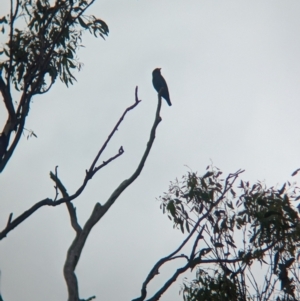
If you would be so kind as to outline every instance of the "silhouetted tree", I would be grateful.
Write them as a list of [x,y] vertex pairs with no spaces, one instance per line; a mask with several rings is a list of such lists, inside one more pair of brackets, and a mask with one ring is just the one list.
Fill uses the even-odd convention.
[[[173,222],[174,228],[189,232],[185,240],[173,253],[158,261],[151,271],[143,284],[141,294],[135,301],[149,300],[158,300],[161,296],[180,275],[189,270],[196,270],[196,278],[192,281],[185,280],[182,288],[184,301],[221,301],[272,300],[281,301],[300,300],[300,287],[297,260],[299,256],[298,249],[300,242],[300,224],[298,215],[292,204],[300,198],[299,188],[287,182],[279,189],[273,187],[269,188],[259,181],[253,185],[241,180],[239,185],[236,189],[234,183],[243,171],[239,170],[223,179],[221,170],[209,166],[207,171],[202,177],[191,171],[179,181],[171,182],[169,190],[161,199],[161,208]],[[159,268],[168,262],[177,259],[185,259],[187,263],[177,269],[173,275],[153,296],[147,299],[147,286],[153,278],[157,276]],[[181,253],[188,242],[192,242],[192,247],[189,254]]]
[[[58,78],[67,85],[72,84],[75,79],[73,72],[74,68],[80,70],[81,65],[76,56],[76,52],[80,46],[83,30],[87,30],[96,36],[104,37],[108,32],[108,28],[105,22],[95,16],[85,15],[86,10],[93,4],[94,0],[58,0],[54,1],[42,0],[12,0],[9,14],[0,18],[3,34],[7,32],[7,40],[0,52],[2,61],[0,65],[0,91],[8,113],[8,117],[0,137],[0,173],[4,170],[16,147],[25,128],[26,117],[28,116],[31,100],[34,95],[47,93]],[[57,206],[66,203],[71,225],[75,232],[75,237],[69,248],[64,266],[64,274],[68,290],[68,301],[83,301],[79,296],[77,280],[75,270],[79,260],[86,241],[94,226],[105,215],[121,194],[141,173],[154,141],[156,129],[161,120],[160,114],[161,98],[159,94],[155,118],[145,150],[131,176],[123,181],[112,193],[108,200],[102,204],[96,203],[89,217],[83,226],[79,224],[75,208],[72,201],[82,194],[85,188],[96,173],[125,152],[122,145],[112,157],[100,162],[100,157],[110,141],[120,126],[127,113],[136,107],[141,102],[138,98],[138,89],[136,88],[133,104],[126,109],[87,169],[82,184],[70,195],[59,177],[57,167],[54,172],[50,172],[50,177],[55,183],[55,197],[43,199],[15,218],[10,213],[6,226],[0,233],[0,240],[4,239],[8,234],[39,209],[44,206]],[[12,89],[19,91],[20,99],[12,99]],[[93,300],[93,296],[85,300]],[[33,131],[31,135],[35,136]]]
[[[102,20],[92,15],[85,15],[86,10],[93,4],[94,0],[58,0],[54,1],[44,0],[12,0],[9,14],[0,18],[0,24],[2,24],[2,34],[6,34],[7,41],[0,51],[0,90],[7,110],[8,116],[0,137],[0,172],[2,172],[13,153],[23,133],[33,95],[47,93],[58,78],[67,85],[75,80],[73,73],[74,68],[80,70],[81,64],[75,55],[80,45],[83,31],[87,30],[96,36],[104,37],[109,32],[107,24]],[[19,99],[12,99],[12,84],[15,89],[21,92]]]

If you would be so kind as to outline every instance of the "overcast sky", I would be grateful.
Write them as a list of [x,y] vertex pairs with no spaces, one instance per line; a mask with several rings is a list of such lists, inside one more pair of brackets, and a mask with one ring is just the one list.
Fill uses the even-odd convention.
[[[74,201],[81,225],[87,220],[96,202],[104,203],[116,187],[134,171],[144,151],[154,119],[158,95],[152,86],[152,69],[160,67],[169,87],[172,107],[163,102],[161,113],[162,121],[158,128],[155,142],[142,174],[121,196],[92,232],[83,251],[77,270],[81,299],[96,295],[97,300],[130,300],[139,296],[141,285],[154,263],[174,250],[184,236],[178,231],[172,230],[172,224],[160,210],[157,198],[167,190],[170,182],[191,169],[202,174],[211,162],[226,174],[241,168],[247,170],[241,177],[254,183],[258,179],[270,185],[281,185],[285,181],[296,181],[297,177],[291,177],[291,173],[299,167],[300,139],[300,2],[296,0],[285,1],[269,0],[233,1],[192,0],[188,1],[170,0],[98,1],[88,11],[106,21],[111,32],[105,41],[85,34],[78,56],[84,66],[76,76],[78,83],[68,88],[58,81],[47,95],[34,97],[26,127],[34,131],[39,138],[22,139],[8,165],[0,177],[0,225],[3,229],[11,212],[16,216],[37,202],[47,197],[54,198],[55,192],[48,174],[58,165],[59,176],[71,195],[84,179],[85,172],[125,108],[133,104],[135,86],[139,86],[139,97],[142,101],[137,108],[128,115],[103,156],[101,161],[115,154],[122,144],[125,152],[120,158],[107,166],[93,178],[82,195]],[[67,250],[74,237],[65,205],[54,208],[42,208],[12,232],[0,244],[1,291],[5,301],[26,300],[66,300],[67,292],[62,272]],[[180,280],[162,297],[163,301],[179,300]],[[174,271],[176,265],[166,269],[151,287],[153,293]],[[3,126],[7,117],[5,107],[1,103],[0,120]],[[1,16],[6,12],[1,2]]]

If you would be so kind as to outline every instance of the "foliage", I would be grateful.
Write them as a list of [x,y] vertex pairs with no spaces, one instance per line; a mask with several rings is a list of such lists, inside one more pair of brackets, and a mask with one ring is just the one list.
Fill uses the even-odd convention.
[[[93,4],[94,0],[58,0],[54,1],[44,0],[16,0],[11,2],[11,9],[8,15],[0,17],[1,29],[2,34],[6,34],[6,41],[0,51],[0,89],[8,113],[8,117],[0,137],[0,172],[2,172],[13,152],[23,132],[33,95],[47,93],[58,78],[68,86],[75,80],[74,69],[80,70],[81,64],[76,55],[77,51],[81,45],[83,32],[87,30],[95,36],[103,37],[109,33],[107,24],[102,20],[92,15],[85,15],[86,10]],[[12,95],[11,82],[20,95],[19,100],[13,99]],[[10,137],[13,132],[17,132],[10,146]]]
[[[88,16],[84,15],[85,10],[91,5],[86,0],[72,1],[67,1],[57,0],[52,7],[49,0],[20,0],[17,4],[13,15],[2,16],[0,23],[7,24],[8,29],[10,29],[9,40],[4,46],[0,53],[5,56],[5,60],[0,64],[0,69],[4,69],[6,74],[6,79],[11,78],[17,90],[24,90],[33,94],[42,93],[46,92],[49,85],[46,80],[45,76],[47,73],[50,77],[50,85],[53,84],[58,76],[64,84],[72,83],[75,78],[72,73],[72,69],[80,69],[81,65],[76,58],[76,52],[81,45],[82,31],[86,30],[103,38],[108,34],[108,28],[105,22],[94,16]],[[24,21],[27,25],[25,29],[17,28],[17,24],[24,28]],[[17,22],[20,17],[22,20]]]
[[[196,269],[196,279],[191,282],[185,280],[183,287],[184,301],[217,300],[296,300],[299,296],[299,283],[295,266],[295,260],[298,256],[297,249],[300,243],[300,226],[298,214],[291,204],[299,199],[299,188],[288,182],[279,189],[274,187],[268,188],[261,182],[251,185],[247,182],[241,180],[237,190],[233,187],[234,182],[242,171],[231,174],[225,179],[221,178],[222,172],[216,168],[208,167],[208,171],[203,176],[199,176],[191,171],[179,181],[171,182],[169,190],[161,199],[161,208],[173,222],[174,227],[179,229],[183,232],[197,227],[198,235],[194,242],[195,250],[188,259],[191,270]],[[264,271],[260,275],[254,274],[257,269]]]

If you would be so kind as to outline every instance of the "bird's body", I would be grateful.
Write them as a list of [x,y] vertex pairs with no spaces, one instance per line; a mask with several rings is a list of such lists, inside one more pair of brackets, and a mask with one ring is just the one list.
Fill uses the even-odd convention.
[[160,70],[162,70],[159,68],[155,68],[152,73],[153,79],[152,78],[153,85],[156,90],[159,93],[161,90],[161,95],[167,102],[170,107],[172,105],[170,99],[169,93],[166,81],[165,80],[161,74]]

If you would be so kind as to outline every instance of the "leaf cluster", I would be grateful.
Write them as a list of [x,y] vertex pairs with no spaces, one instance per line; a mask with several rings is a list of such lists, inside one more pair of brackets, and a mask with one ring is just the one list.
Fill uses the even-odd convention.
[[[0,89],[8,114],[7,120],[0,135],[0,172],[2,172],[13,153],[25,128],[25,123],[33,95],[47,93],[58,78],[67,85],[72,84],[75,79],[74,72],[80,69],[82,65],[75,54],[81,46],[83,32],[87,30],[95,36],[104,38],[109,32],[107,24],[102,20],[92,15],[86,15],[85,12],[96,0],[12,0],[9,14],[0,18],[2,35],[7,32],[6,41],[0,49]],[[12,91],[12,83],[16,90],[21,92],[19,100],[13,100]],[[16,132],[12,142],[10,141],[12,132]]]
[[[204,230],[197,243],[197,248],[191,262],[192,269],[196,267],[198,272],[195,282],[184,284],[183,292],[185,300],[246,300],[253,300],[253,294],[264,294],[265,300],[272,297],[277,289],[277,296],[295,300],[295,278],[290,277],[300,241],[300,226],[298,214],[292,204],[299,199],[299,188],[288,182],[279,189],[274,187],[268,188],[260,181],[251,186],[249,182],[241,181],[238,187],[234,187],[234,182],[242,171],[231,174],[225,179],[221,177],[222,173],[218,168],[208,167],[208,171],[202,176],[198,176],[197,173],[190,172],[179,181],[171,182],[169,190],[161,199],[161,208],[173,223],[174,228],[179,228],[183,232],[197,225]],[[263,288],[257,286],[257,277],[252,274],[251,269],[253,264],[259,264],[266,273]],[[203,265],[209,266],[209,272],[205,272]],[[245,283],[250,282],[252,289]],[[276,283],[281,283],[278,288]]]
[[236,285],[224,274],[217,272],[214,275],[214,277],[210,276],[205,270],[199,268],[197,271],[197,281],[194,281],[192,284],[188,283],[183,283],[184,297],[184,301],[199,300],[209,300],[213,301],[234,300],[238,300],[238,293]]
[[[14,85],[17,90],[23,90],[32,94],[42,93],[46,92],[58,77],[67,85],[75,80],[73,73],[73,69],[80,69],[81,64],[76,57],[76,52],[81,45],[83,31],[87,30],[96,36],[104,37],[109,32],[106,23],[93,15],[89,16],[83,14],[93,1],[80,0],[76,1],[71,1],[57,0],[52,7],[49,0],[18,0],[16,6],[15,11],[13,15],[3,16],[0,21],[4,26],[1,32],[5,33],[5,26],[9,31],[8,40],[0,50],[0,54],[4,59],[0,64],[0,68],[5,71],[7,79],[11,78]],[[24,27],[24,22],[28,25]]]

